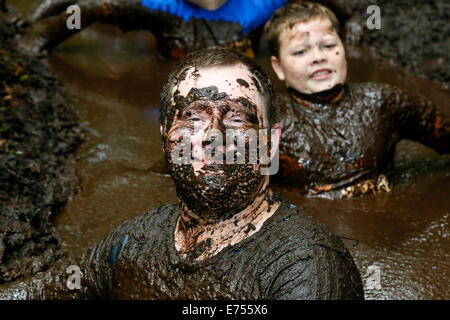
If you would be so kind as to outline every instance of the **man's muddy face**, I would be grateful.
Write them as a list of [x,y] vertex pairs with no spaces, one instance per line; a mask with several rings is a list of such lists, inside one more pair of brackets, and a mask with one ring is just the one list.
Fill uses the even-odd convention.
[[[174,86],[173,92],[172,107],[174,111],[173,116],[167,120],[168,130],[165,151],[172,177],[176,184],[178,196],[199,214],[204,214],[220,216],[237,212],[249,205],[261,188],[264,178],[260,173],[260,165],[247,163],[241,164],[222,162],[218,163],[210,147],[215,138],[221,134],[223,143],[219,148],[224,157],[227,152],[225,144],[228,130],[247,130],[252,129],[256,131],[267,126],[268,121],[265,110],[265,101],[259,91],[262,86],[243,64],[230,67],[217,67],[197,70],[193,68],[187,72],[186,77]],[[192,148],[192,161],[188,164],[177,164],[171,157],[172,151],[180,145],[186,136],[190,137]],[[248,146],[244,151],[248,153]],[[248,160],[248,154],[244,157]]]
[[322,19],[318,18],[305,23],[299,23],[290,29],[286,28],[281,34],[280,39],[280,43],[279,58],[272,56],[272,66],[279,79],[285,82],[286,86],[293,88],[302,93],[309,94],[316,93],[333,88],[335,85],[344,83],[346,79],[347,71],[345,52],[342,42],[328,19]]

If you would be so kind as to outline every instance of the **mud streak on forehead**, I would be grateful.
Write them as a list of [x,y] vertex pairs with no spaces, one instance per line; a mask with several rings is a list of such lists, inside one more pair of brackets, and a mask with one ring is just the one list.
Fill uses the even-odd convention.
[[174,97],[175,105],[174,107],[182,111],[187,110],[201,110],[215,106],[219,108],[223,114],[236,107],[244,110],[249,113],[256,114],[258,111],[256,104],[249,100],[243,97],[232,99],[224,92],[218,92],[218,88],[214,86],[203,88],[192,88],[187,97],[180,96],[176,92]]
[[[241,64],[238,64],[233,66],[205,68],[199,69],[193,67],[180,74],[172,90],[171,107],[172,111],[167,123],[170,126],[173,122],[174,117],[181,116],[181,111],[193,103],[201,100],[210,102],[228,101],[238,103],[245,110],[251,113],[256,114],[260,124],[264,124],[267,119],[265,108],[265,100],[263,96],[260,82],[251,72],[247,67]],[[214,78],[215,73],[210,74],[213,69],[223,69],[223,72],[230,72],[230,77]],[[205,80],[209,75],[212,81]]]
[[[177,91],[180,94],[186,96],[192,88],[216,86],[219,88],[219,91],[227,91],[227,94],[232,95],[247,96],[248,100],[253,100],[251,94],[255,96],[253,98],[257,98],[257,94],[262,95],[261,84],[248,67],[242,64],[235,64],[237,65],[225,66],[217,66],[198,69],[197,67],[193,67],[187,69],[178,76],[172,90],[172,98]],[[223,76],[223,74],[228,74],[229,76]],[[211,80],[207,79],[209,75]]]

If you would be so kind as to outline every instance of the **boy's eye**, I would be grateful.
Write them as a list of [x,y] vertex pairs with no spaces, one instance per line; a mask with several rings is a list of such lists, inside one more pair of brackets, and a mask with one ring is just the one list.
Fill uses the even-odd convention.
[[333,48],[337,45],[333,44],[328,44],[323,46],[326,47],[324,48],[331,49]]
[[297,51],[293,54],[295,55],[300,56],[306,53],[306,50],[300,50],[298,51]]

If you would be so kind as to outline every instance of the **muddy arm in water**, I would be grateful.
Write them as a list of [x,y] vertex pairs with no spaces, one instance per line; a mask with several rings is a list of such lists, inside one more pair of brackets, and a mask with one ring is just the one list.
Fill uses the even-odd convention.
[[[21,45],[30,51],[36,54],[46,50],[50,50],[54,47],[95,22],[115,25],[126,31],[142,29],[153,31],[159,26],[166,24],[170,16],[161,12],[149,10],[141,4],[140,0],[86,1],[60,0],[47,0],[38,8],[31,18],[34,23],[29,31],[22,40]],[[67,26],[67,22],[69,18],[73,13],[67,13],[65,9],[72,4],[79,5],[81,16],[81,22],[80,29],[75,28],[70,30]]]
[[410,139],[421,143],[433,149],[440,154],[450,153],[450,117],[439,112],[431,102],[419,97],[407,93],[399,89],[393,88],[399,102],[397,108],[395,117],[400,126],[400,139]]
[[75,4],[78,1],[74,0],[45,0],[36,10],[30,18],[31,21],[34,22],[51,16],[59,14],[64,11],[71,5]]
[[[104,250],[108,243],[108,237],[98,243],[93,247],[87,250],[81,257],[68,259],[57,263],[49,270],[45,272],[41,272],[32,277],[30,277],[0,286],[0,300],[25,300],[66,299],[92,299],[107,298],[107,284],[110,277],[110,270]],[[80,268],[74,271],[71,267]],[[79,281],[75,278],[80,274]],[[81,284],[79,288],[76,287],[77,283]]]

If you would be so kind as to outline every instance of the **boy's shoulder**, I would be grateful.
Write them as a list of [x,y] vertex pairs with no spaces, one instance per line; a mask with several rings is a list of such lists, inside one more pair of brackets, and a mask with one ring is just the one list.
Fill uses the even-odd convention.
[[379,98],[383,98],[387,96],[394,95],[398,95],[403,93],[404,91],[397,87],[388,84],[375,82],[358,82],[356,83],[347,83],[347,87],[350,94],[354,94],[366,96],[373,99]]

